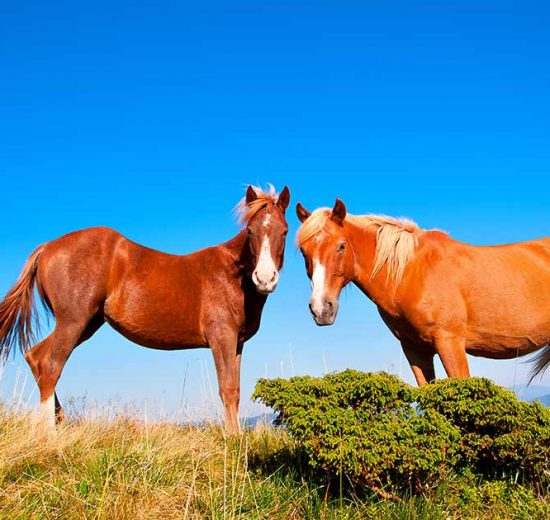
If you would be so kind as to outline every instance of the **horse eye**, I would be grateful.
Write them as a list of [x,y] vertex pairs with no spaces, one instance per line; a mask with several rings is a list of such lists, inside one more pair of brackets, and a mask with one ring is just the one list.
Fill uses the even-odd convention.
[[338,251],[339,253],[344,251],[346,246],[346,244],[344,243],[340,243],[338,247]]

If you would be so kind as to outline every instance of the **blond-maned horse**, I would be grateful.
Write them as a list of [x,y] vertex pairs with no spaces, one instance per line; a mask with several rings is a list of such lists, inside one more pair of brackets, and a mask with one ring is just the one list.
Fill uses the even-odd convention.
[[[110,228],[92,228],[74,232],[39,246],[29,258],[18,280],[0,304],[0,360],[6,359],[12,346],[19,343],[39,387],[41,406],[50,426],[63,418],[63,412],[55,393],[55,388],[65,364],[74,349],[90,337],[106,322],[131,341],[150,348],[168,350],[209,347],[212,351],[217,372],[220,395],[225,408],[226,426],[229,432],[239,431],[238,414],[241,356],[244,343],[257,332],[267,295],[275,289],[283,262],[287,225],[285,213],[291,194],[286,186],[278,197],[273,188],[268,193],[250,186],[239,208],[244,229],[227,242],[182,256],[163,253],[135,243]],[[33,295],[35,284],[42,300],[56,318],[55,329],[48,337],[32,347]]]
[[474,246],[454,240],[440,230],[421,230],[413,221],[377,215],[354,216],[347,213],[344,203],[338,199],[332,209],[320,208],[310,213],[299,202],[296,209],[301,224],[296,240],[305,259],[307,273],[312,283],[310,310],[317,325],[331,325],[336,318],[340,290],[351,281],[376,304],[382,319],[400,342],[418,384],[422,385],[435,378],[433,359],[438,354],[449,377],[469,378],[469,368],[466,354],[496,359],[511,359],[543,349],[536,360],[532,376],[542,374],[550,362],[550,238],[497,246]]

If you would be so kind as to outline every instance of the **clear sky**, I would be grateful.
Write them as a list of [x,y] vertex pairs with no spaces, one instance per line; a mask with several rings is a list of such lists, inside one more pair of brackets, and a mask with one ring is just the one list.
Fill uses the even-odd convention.
[[[181,254],[226,240],[239,230],[230,213],[248,183],[288,184],[292,194],[289,222],[292,237],[297,227],[294,205],[299,199],[308,209],[332,204],[336,195],[345,201],[351,213],[382,213],[413,218],[423,227],[441,227],[457,239],[477,244],[496,244],[550,235],[550,6],[545,1],[375,2],[208,2],[24,2],[12,0],[0,3],[0,187],[3,224],[0,228],[0,291],[3,295],[13,283],[28,255],[37,245],[72,230],[94,225],[109,225],[136,241],[168,252]],[[340,314],[333,328],[316,328],[307,308],[310,289],[301,258],[289,236],[285,268],[276,293],[269,298],[259,333],[244,347],[242,412],[253,410],[248,400],[256,379],[262,375],[321,374],[328,369],[389,370],[413,381],[396,341],[380,319],[373,304],[352,287],[342,297]],[[217,404],[214,369],[210,351],[159,352],[138,347],[106,327],[72,354],[58,388],[62,400],[86,395],[88,399],[175,409],[183,400],[196,415],[210,399],[209,378]],[[470,359],[472,374],[489,376],[501,384],[524,383],[529,367],[523,363]],[[7,366],[1,383],[8,398],[18,376],[21,356]],[[29,371],[23,366],[19,383]]]

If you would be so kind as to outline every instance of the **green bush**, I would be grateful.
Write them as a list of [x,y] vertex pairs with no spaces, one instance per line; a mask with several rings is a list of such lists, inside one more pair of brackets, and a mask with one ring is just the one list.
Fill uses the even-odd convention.
[[447,379],[438,381],[424,387],[418,391],[418,402],[421,409],[434,411],[442,415],[460,431],[461,437],[460,454],[460,465],[486,478],[493,479],[506,478],[522,482],[531,482],[538,486],[550,477],[550,410],[539,403],[529,403],[518,400],[512,391],[499,387],[487,379],[472,378],[467,380]]
[[440,484],[451,471],[480,479],[504,479],[532,483],[536,486],[547,485],[550,472],[550,411],[539,404],[520,403],[511,392],[497,386],[485,379],[454,380],[450,379],[435,382],[420,389],[409,386],[396,377],[383,373],[364,373],[349,370],[319,378],[304,376],[289,379],[259,380],[253,396],[278,412],[277,424],[284,424],[306,453],[310,465],[333,477],[344,477],[352,483],[366,486],[381,496],[394,496],[405,491],[416,493],[428,491]]

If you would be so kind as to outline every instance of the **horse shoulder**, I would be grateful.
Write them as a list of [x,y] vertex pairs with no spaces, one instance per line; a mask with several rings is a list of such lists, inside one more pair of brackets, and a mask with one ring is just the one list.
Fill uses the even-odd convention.
[[464,245],[451,239],[447,234],[437,231],[430,231],[421,236],[416,254],[408,268],[397,292],[397,297],[401,314],[417,327],[426,331],[445,322],[462,322],[465,318],[467,311],[458,280],[457,271],[461,269],[458,266],[468,261],[468,252]]
[[421,234],[415,254],[407,268],[399,289],[402,298],[411,297],[416,300],[427,289],[447,289],[452,280],[452,271],[456,268],[456,264],[461,262],[467,254],[461,244],[453,240],[445,233],[438,231],[429,231]]

